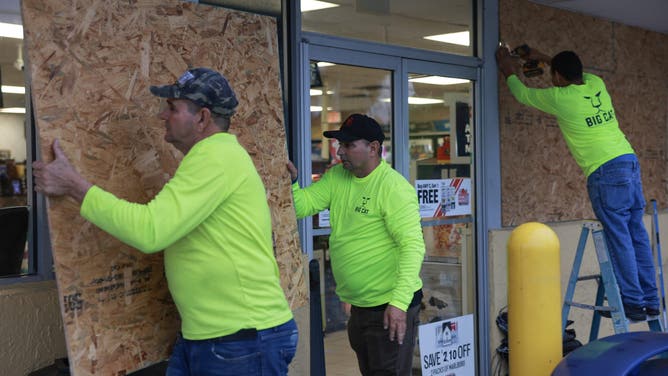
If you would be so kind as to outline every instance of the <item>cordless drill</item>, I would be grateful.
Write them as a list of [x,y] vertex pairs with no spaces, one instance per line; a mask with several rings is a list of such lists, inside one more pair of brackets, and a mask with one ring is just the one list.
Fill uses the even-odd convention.
[[525,77],[529,78],[538,76],[543,74],[544,70],[544,65],[541,61],[526,58],[530,53],[530,48],[527,44],[523,44],[512,50],[512,54],[520,57],[525,60],[525,62],[522,67],[523,73]]

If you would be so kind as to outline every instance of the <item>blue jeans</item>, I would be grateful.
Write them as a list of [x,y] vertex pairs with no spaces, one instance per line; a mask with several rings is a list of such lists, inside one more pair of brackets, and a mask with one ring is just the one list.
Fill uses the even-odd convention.
[[171,376],[272,376],[287,375],[289,364],[295,355],[298,338],[298,332],[296,322],[292,319],[284,324],[271,328],[259,331],[245,339],[229,341],[224,337],[206,340],[186,340],[179,334],[170,358],[166,375]]
[[634,154],[626,154],[606,162],[588,177],[587,187],[594,213],[603,226],[611,261],[620,290],[623,304],[639,307],[659,307],[655,271],[649,239],[643,221],[644,209],[646,202],[644,198],[638,160]]

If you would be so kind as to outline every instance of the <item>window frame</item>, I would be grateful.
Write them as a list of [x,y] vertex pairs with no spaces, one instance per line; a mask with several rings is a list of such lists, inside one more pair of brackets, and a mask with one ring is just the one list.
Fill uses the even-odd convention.
[[29,221],[27,238],[28,244],[28,273],[23,275],[0,277],[0,286],[50,280],[55,280],[48,224],[47,205],[45,197],[36,193],[33,188],[32,162],[40,159],[39,143],[33,111],[29,86],[26,79],[26,104],[25,126],[26,138],[26,188],[28,193]]

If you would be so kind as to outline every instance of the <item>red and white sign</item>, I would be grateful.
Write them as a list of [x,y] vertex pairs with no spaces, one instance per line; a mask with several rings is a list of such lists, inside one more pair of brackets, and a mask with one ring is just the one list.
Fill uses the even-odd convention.
[[422,218],[446,217],[450,216],[471,215],[471,178],[454,178],[452,179],[442,179],[416,180],[415,186],[419,202],[420,214]]

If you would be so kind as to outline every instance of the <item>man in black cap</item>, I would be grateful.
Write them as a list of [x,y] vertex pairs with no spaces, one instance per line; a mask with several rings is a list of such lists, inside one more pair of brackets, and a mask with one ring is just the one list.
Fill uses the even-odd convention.
[[72,167],[56,140],[53,145],[55,160],[48,164],[38,161],[33,166],[37,191],[49,196],[70,196],[81,204],[80,212],[83,217],[127,244],[145,253],[164,251],[165,271],[171,293],[181,317],[182,326],[169,362],[167,375],[286,375],[288,366],[295,353],[297,341],[297,328],[280,284],[277,264],[273,252],[271,220],[264,187],[250,157],[234,136],[227,132],[238,102],[226,79],[217,72],[204,68],[188,69],[173,85],[153,86],[149,89],[155,95],[166,98],[166,105],[158,117],[165,121],[165,140],[185,154],[174,176],[148,204],[136,204],[122,200],[90,183]]
[[325,137],[339,140],[337,155],[341,158],[341,163],[329,169],[317,182],[302,190],[296,182],[298,173],[292,162],[287,163],[293,182],[293,194],[297,218],[313,215],[325,209],[330,209],[330,223],[332,231],[329,239],[332,270],[337,284],[336,292],[342,301],[351,304],[351,313],[347,327],[350,344],[357,355],[359,367],[363,375],[411,375],[413,353],[422,293],[422,283],[419,274],[425,251],[416,192],[409,182],[381,158],[382,144],[385,137],[380,125],[372,118],[361,114],[353,114],[344,121],[339,130],[323,132]]

